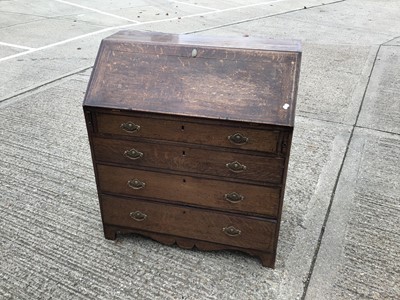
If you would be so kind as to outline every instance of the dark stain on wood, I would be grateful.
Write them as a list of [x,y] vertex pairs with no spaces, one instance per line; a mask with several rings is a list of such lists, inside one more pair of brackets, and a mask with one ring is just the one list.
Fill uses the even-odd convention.
[[239,250],[259,257],[264,266],[273,267],[275,262],[286,177],[292,137],[301,52],[299,42],[248,38],[207,37],[131,31],[121,31],[102,41],[84,101],[84,111],[93,160],[105,238],[115,239],[117,233],[138,233],[168,245],[175,244],[186,249],[216,250],[227,249]]

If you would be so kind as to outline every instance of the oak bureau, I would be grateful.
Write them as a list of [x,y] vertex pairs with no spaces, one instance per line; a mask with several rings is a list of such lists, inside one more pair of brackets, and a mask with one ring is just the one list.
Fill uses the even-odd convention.
[[285,184],[293,127],[301,54],[300,42],[244,37],[210,37],[134,31],[121,31],[102,41],[86,94],[83,106],[92,154],[105,237],[114,240],[117,233],[137,233],[167,244],[176,244],[183,248],[196,247],[203,250],[231,249],[243,251],[260,258],[264,266],[274,267]]

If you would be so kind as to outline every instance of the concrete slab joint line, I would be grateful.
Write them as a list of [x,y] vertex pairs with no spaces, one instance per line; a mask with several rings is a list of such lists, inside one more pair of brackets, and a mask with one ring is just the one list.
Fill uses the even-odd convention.
[[384,46],[400,46],[400,43],[399,45],[395,45],[391,44],[390,43],[398,39],[400,39],[400,36],[397,36],[393,38],[386,42],[381,45]]
[[[6,57],[0,58],[0,62],[26,55],[35,52],[43,50],[57,46],[87,37],[99,34],[110,31],[121,29],[129,28],[141,25],[160,23],[178,19],[175,17],[170,18],[166,18],[159,20],[154,20],[145,22],[141,22],[113,14],[105,12],[92,8],[71,2],[62,0],[54,0],[54,1],[70,5],[89,10],[102,14],[132,22],[133,24],[122,25],[118,26],[108,27],[103,29],[78,36],[47,45],[41,47],[35,48],[26,49],[27,51],[8,56]],[[185,19],[213,14],[226,12],[248,8],[260,6],[272,3],[290,1],[288,0],[272,0],[270,1],[256,3],[245,5],[237,6],[229,8],[212,10],[208,12],[204,12],[192,14],[180,17],[181,19]],[[185,32],[185,34],[198,32],[207,30],[251,21],[271,16],[263,16],[235,22],[201,30],[188,32]],[[345,1],[346,0],[340,0],[333,2],[328,3],[332,4]],[[313,6],[313,7],[317,7],[325,4]],[[296,11],[300,9],[296,9]]]
[[68,73],[49,81],[44,82],[32,88],[29,88],[18,93],[0,100],[0,109],[2,106],[6,106],[11,102],[18,101],[19,98],[23,99],[25,94],[30,94],[41,89],[50,85],[57,82],[58,83],[62,80],[84,72],[92,68],[92,66],[87,66],[69,73]]
[[[294,12],[303,10],[305,8],[298,8],[291,10],[287,11],[273,14],[260,16],[237,21],[224,24],[216,26],[210,27],[205,28],[197,30],[185,32],[182,34],[188,34],[204,32],[215,29],[222,28],[234,25],[236,25],[248,22],[274,17],[282,15],[286,15]],[[326,4],[324,3],[312,6],[307,7],[307,9],[317,8],[317,7],[340,3],[345,1],[347,0],[336,0],[338,1],[333,1]],[[273,2],[287,1],[285,0],[278,0],[274,1],[271,1],[263,4],[267,4]],[[219,10],[216,12],[222,12],[226,10],[224,10]],[[205,13],[205,14],[209,14],[210,13]],[[250,6],[245,6],[248,7]]]
[[[78,0],[0,1],[0,15],[14,5],[24,5],[23,9],[40,3],[53,14],[55,8],[75,12],[43,19],[64,20],[69,23],[82,13],[90,16],[89,20],[107,18],[107,24],[66,36],[61,29],[57,40],[24,45],[27,39],[0,41],[0,67],[3,81],[0,87],[0,141],[0,252],[3,258],[0,268],[0,299],[38,299],[52,297],[56,299],[290,299],[313,300],[400,299],[400,249],[398,228],[400,212],[400,182],[397,178],[400,171],[400,125],[399,120],[400,72],[397,66],[400,61],[399,5],[395,1],[357,0],[346,1],[296,0],[236,0],[232,1],[180,0],[100,1]],[[82,102],[95,55],[101,38],[123,28],[147,30],[228,35],[234,34],[269,35],[273,38],[298,38],[303,40],[303,60],[297,117],[285,199],[276,270],[263,269],[257,259],[240,253],[188,251],[162,245],[139,236],[120,237],[116,243],[103,240],[101,219],[82,108]],[[128,21],[136,15],[118,9],[128,2],[141,7],[149,5],[149,11],[168,2],[170,6],[185,7],[182,14],[157,17]],[[72,25],[86,26],[82,21]],[[177,15],[186,20],[178,22]],[[1,16],[0,25],[6,23]]]
[[[301,298],[303,300],[307,299],[307,293],[310,282],[312,278],[314,269],[325,232],[325,229],[329,220],[330,215],[334,199],[338,188],[339,180],[341,179],[344,166],[346,160],[348,156],[350,145],[352,142],[354,134],[356,128],[363,128],[357,125],[363,106],[373,72],[380,52],[382,47],[386,44],[396,39],[397,38],[393,38],[388,41],[380,44],[376,52],[374,61],[368,77],[368,80],[364,90],[363,96],[361,101],[354,125],[352,127],[351,133],[349,138],[339,171],[337,175],[335,185],[331,196],[331,200],[329,204],[321,231],[320,236],[318,240],[313,259],[308,274],[304,287],[303,294]],[[393,134],[393,132],[389,132],[387,133]],[[372,129],[375,131],[380,131],[378,130]]]

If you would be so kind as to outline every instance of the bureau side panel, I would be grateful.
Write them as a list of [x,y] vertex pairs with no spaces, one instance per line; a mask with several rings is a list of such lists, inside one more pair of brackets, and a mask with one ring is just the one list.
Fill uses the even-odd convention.
[[291,128],[291,130],[287,132],[283,132],[282,134],[280,152],[281,150],[281,154],[285,156],[283,175],[282,186],[280,193],[280,198],[277,219],[277,229],[275,235],[275,250],[276,252],[279,237],[280,223],[281,225],[282,210],[285,193],[286,182],[287,178],[288,169],[290,154],[292,140],[293,132],[293,128]]
[[[94,148],[95,146],[93,142],[94,135],[97,130],[97,127],[96,116],[95,112],[87,107],[84,106],[83,109],[84,114],[86,123],[86,126],[88,134],[88,138],[90,147],[93,166],[94,173],[98,196],[100,208],[102,222],[104,225],[104,218],[103,213],[102,204],[100,200],[100,193],[101,189],[100,188],[99,175],[95,154],[95,150]],[[107,234],[106,231],[105,234]]]

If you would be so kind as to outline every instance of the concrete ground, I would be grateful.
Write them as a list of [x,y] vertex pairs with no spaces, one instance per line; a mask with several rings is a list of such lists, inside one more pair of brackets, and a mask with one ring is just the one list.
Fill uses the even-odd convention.
[[[12,1],[2,0],[0,7],[0,299],[335,299],[400,299],[400,184],[400,3],[396,0],[349,0],[341,1],[319,0],[223,1],[195,0],[184,1],[140,0],[103,1],[99,0],[20,0]],[[243,35],[301,39],[303,43],[303,58],[294,137],[283,214],[276,270],[263,268],[257,259],[241,253],[225,251],[213,252],[190,251],[171,247],[134,235],[119,237],[116,242],[104,240],[81,103],[100,40],[122,28],[193,34],[220,35]]]

